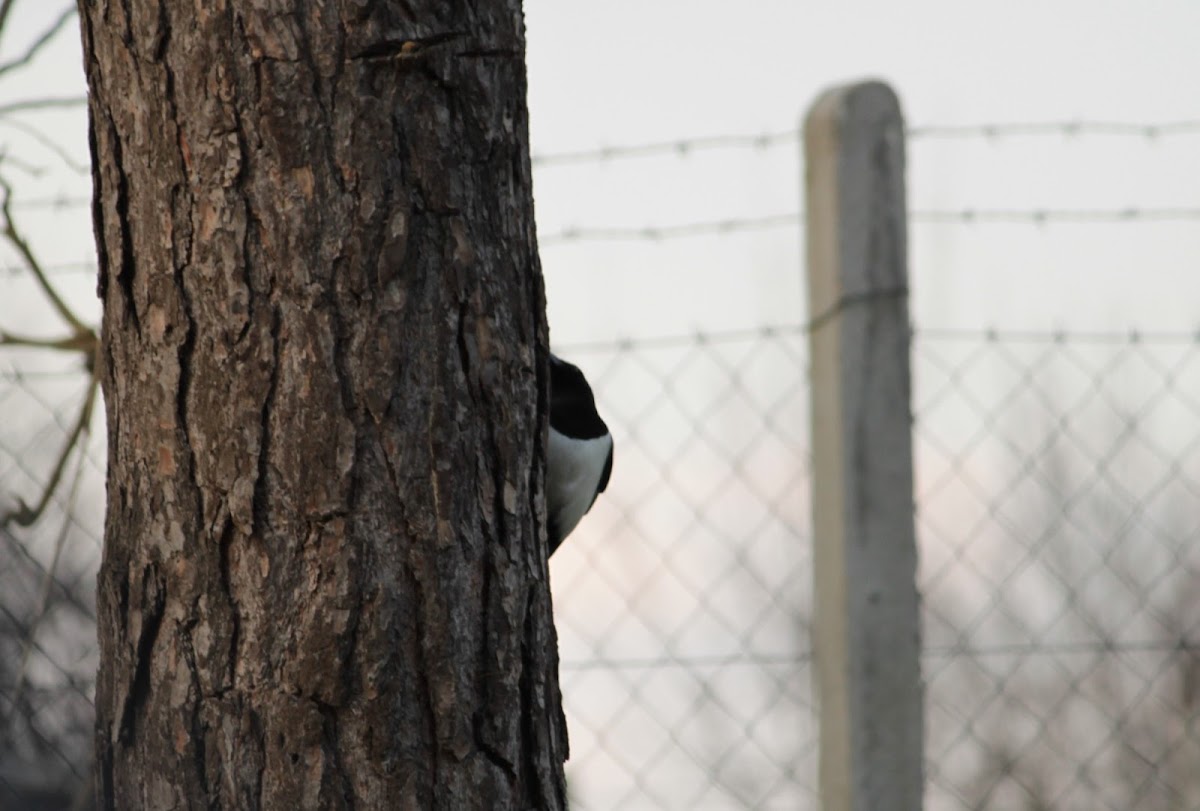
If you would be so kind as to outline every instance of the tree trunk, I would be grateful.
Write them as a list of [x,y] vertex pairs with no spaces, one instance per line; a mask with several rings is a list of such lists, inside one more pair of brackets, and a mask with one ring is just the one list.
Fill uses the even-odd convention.
[[109,448],[108,507],[98,599],[101,660],[97,694],[97,796],[103,809],[563,809],[566,744],[545,558],[543,468],[547,384],[544,297],[534,238],[525,98],[524,33],[519,0],[341,0],[335,3],[294,0],[80,0],[90,110]]

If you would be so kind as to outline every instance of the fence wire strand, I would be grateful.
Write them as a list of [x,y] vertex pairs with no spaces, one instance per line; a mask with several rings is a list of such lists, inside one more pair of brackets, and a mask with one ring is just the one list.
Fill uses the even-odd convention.
[[[1001,122],[964,125],[911,125],[905,133],[910,141],[934,140],[993,140],[1050,136],[1072,139],[1090,136],[1135,138],[1155,142],[1159,138],[1200,135],[1200,121],[1190,120],[1150,123],[1079,120],[1081,121]],[[733,133],[632,144],[607,146],[592,149],[534,154],[532,161],[534,167],[572,166],[601,164],[622,160],[669,156],[686,157],[705,151],[762,151],[781,146],[799,147],[802,137],[801,129],[789,129],[752,134]]]

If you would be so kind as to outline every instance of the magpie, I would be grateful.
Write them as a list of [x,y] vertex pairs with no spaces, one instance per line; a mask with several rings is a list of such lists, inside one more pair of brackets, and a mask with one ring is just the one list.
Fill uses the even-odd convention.
[[592,391],[583,374],[576,366],[550,354],[550,408],[546,479],[549,545],[550,555],[554,552],[593,504],[598,494],[606,489],[611,472],[613,456],[613,439],[606,425],[597,412]]

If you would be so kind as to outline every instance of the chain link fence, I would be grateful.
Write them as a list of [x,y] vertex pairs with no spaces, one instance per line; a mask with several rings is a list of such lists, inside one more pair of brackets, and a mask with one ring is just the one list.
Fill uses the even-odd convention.
[[103,523],[104,459],[103,434],[98,419],[76,449],[57,464],[91,385],[87,372],[64,370],[20,373],[0,368],[0,455],[0,513],[9,514],[23,505],[36,506],[56,473],[60,480],[39,519],[27,528],[12,520],[0,530],[0,809],[65,809],[86,807],[91,758],[93,712],[92,699],[98,655],[95,633],[94,582],[99,563]]
[[[1200,547],[1200,337],[1193,335],[1022,333],[930,330],[914,339],[915,439],[928,730],[928,804],[930,809],[1200,809]],[[598,380],[602,404],[614,419],[623,477],[554,568],[566,698],[573,736],[569,771],[579,808],[815,808],[817,747],[808,630],[811,592],[805,339],[801,329],[690,337],[661,345],[628,344],[585,353],[580,359]]]
[[616,441],[615,476],[606,497],[598,501],[588,522],[552,562],[551,572],[562,661],[563,692],[572,735],[568,778],[576,808],[813,808],[816,743],[808,635],[811,573],[808,517],[806,335],[787,329],[626,344],[572,353],[590,374]]
[[931,797],[947,808],[1078,809],[1200,809],[1200,497],[1200,335],[925,333],[915,347],[920,372],[916,421],[919,522],[929,734],[927,758]]
[[[929,732],[929,808],[1200,809],[1200,441],[1200,342],[1194,335],[1108,334],[1024,334],[918,331],[914,346],[916,463]],[[568,776],[577,808],[815,808],[816,731],[808,633],[811,590],[807,431],[806,337],[802,329],[784,328],[578,348],[572,355],[590,374],[617,439],[620,476],[552,566],[572,752]],[[94,653],[92,583],[99,555],[104,449],[95,432],[85,453],[72,456],[49,510],[34,528],[11,527],[0,534],[0,696],[4,714],[0,790],[25,796],[29,774],[59,785],[87,774]],[[84,374],[0,376],[0,401],[11,418],[0,425],[0,473],[7,495],[35,501],[87,388]]]
[[[1200,337],[1184,333],[938,330],[917,325],[913,347],[916,478],[927,709],[927,806],[935,811],[966,809],[1200,809],[1200,422]],[[810,644],[811,562],[807,332],[795,325],[555,347],[588,373],[617,441],[613,485],[551,565],[572,756],[567,768],[573,807],[581,809],[816,809],[817,730]],[[0,362],[0,508],[36,503],[57,469],[59,484],[37,524],[0,530],[0,808],[66,808],[86,797],[95,665],[93,587],[103,523],[103,429],[99,411],[83,448],[56,464],[88,390],[86,371],[10,352]],[[799,225],[794,213],[604,233],[569,227],[558,233],[561,243],[596,239],[657,240]],[[675,154],[711,148],[769,149],[795,135],[740,144],[648,145]],[[1018,211],[1009,221],[1044,227],[1069,208]],[[954,227],[988,220],[967,209],[925,221]],[[611,151],[557,159],[607,161],[622,157]],[[1171,132],[1136,128],[1128,135],[1155,139]],[[1195,207],[1171,206],[1175,218],[1194,219]]]

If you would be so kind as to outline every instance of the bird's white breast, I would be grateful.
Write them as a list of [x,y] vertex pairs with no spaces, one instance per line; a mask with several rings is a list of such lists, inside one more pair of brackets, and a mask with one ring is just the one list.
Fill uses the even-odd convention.
[[612,446],[612,439],[610,435],[589,439],[573,439],[551,428],[549,432],[547,489],[548,509],[562,536],[569,534],[592,504]]

